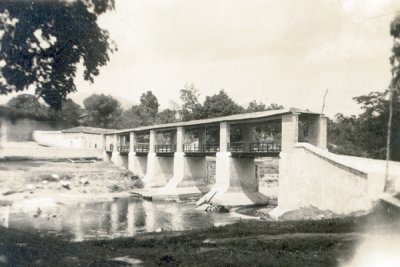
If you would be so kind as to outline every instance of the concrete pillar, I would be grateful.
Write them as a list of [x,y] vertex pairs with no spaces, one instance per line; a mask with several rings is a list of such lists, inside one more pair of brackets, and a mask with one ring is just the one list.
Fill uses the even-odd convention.
[[117,134],[114,134],[113,139],[113,149],[111,158],[111,162],[115,165],[122,168],[126,168],[127,164],[127,161],[126,156],[124,159],[120,154],[117,148],[118,148],[119,144],[119,138]]
[[156,134],[155,130],[150,130],[149,139],[149,154],[155,152],[156,138]]
[[147,165],[146,174],[143,180],[146,187],[154,187],[165,186],[170,179],[173,175],[173,168],[174,164],[173,161],[173,157],[158,157],[155,152],[156,138],[156,134],[155,130],[150,130],[149,151],[147,157]]
[[230,152],[220,152],[216,154],[216,182],[212,189],[196,203],[200,205],[204,203],[213,203],[218,205],[233,206],[246,205],[265,204],[269,201],[267,197],[258,192],[258,181],[255,174],[255,163],[253,158],[233,158]]
[[137,161],[138,160],[134,148],[136,141],[136,135],[134,132],[130,132],[130,141],[129,145],[128,162],[128,170],[135,174],[137,174],[140,176],[139,172],[141,173],[142,171]]
[[101,147],[103,151],[102,150],[102,155],[103,161],[108,162],[110,162],[110,156],[108,152],[107,154],[107,147],[106,136],[105,134],[101,134],[101,141],[102,139]]
[[230,141],[230,125],[227,123],[229,122],[221,122],[220,125],[220,152],[228,152],[228,144]]
[[308,120],[309,125],[308,126],[308,142],[313,145],[323,149],[327,149],[327,118],[321,115],[317,115],[312,117]]
[[183,151],[184,135],[184,131],[183,127],[177,127],[176,138],[176,152],[178,153],[182,153],[183,155]]
[[284,115],[282,116],[281,139],[281,151],[285,153],[288,152],[292,152],[294,149],[296,143],[298,143],[298,115],[297,113],[293,113],[291,114]]
[[129,150],[130,152],[134,152],[134,147],[136,143],[136,133],[134,132],[130,132],[130,139]]

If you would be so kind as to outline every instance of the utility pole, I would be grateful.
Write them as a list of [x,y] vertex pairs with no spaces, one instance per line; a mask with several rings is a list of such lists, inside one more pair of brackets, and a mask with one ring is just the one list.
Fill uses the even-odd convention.
[[[394,85],[393,83],[395,74],[396,62],[396,57],[393,57],[392,75],[392,79],[391,83],[389,87],[389,110],[388,127],[387,134],[386,155],[386,162],[385,177],[385,181],[384,192],[388,189],[389,175],[389,167],[390,157],[391,137],[392,118],[393,116],[393,95]],[[393,45],[395,45],[395,37],[393,37]]]

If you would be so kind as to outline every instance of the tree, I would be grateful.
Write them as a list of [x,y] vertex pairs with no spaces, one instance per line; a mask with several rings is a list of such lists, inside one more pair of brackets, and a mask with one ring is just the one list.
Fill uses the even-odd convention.
[[70,93],[76,91],[76,87],[74,83],[78,64],[82,61],[84,68],[84,79],[93,82],[94,76],[99,75],[99,67],[104,66],[109,60],[109,53],[115,51],[115,46],[109,37],[108,32],[100,28],[97,23],[98,16],[103,13],[114,8],[114,0],[86,0],[66,1],[62,0],[46,1],[39,0],[25,1],[10,1],[2,0],[0,7],[0,34],[1,41],[0,59],[4,64],[0,68],[0,94],[7,94],[13,91],[22,91],[33,87],[37,96],[41,98],[52,107],[56,109],[61,109],[62,101]]
[[207,96],[205,101],[204,102],[203,107],[203,111],[205,115],[206,118],[209,118],[225,116],[229,115],[242,113],[244,112],[244,108],[237,104],[228,96],[224,90],[219,90],[221,91],[217,94],[212,96]]
[[147,91],[147,92],[142,94],[140,98],[140,103],[141,101],[140,108],[141,108],[144,110],[140,112],[148,113],[151,117],[155,119],[158,112],[159,103],[158,102],[157,98],[151,91]]
[[264,111],[265,109],[265,104],[264,104],[261,102],[257,103],[257,102],[258,101],[254,100],[250,102],[246,110],[246,112],[253,112]]
[[161,124],[172,123],[177,121],[176,118],[176,111],[170,109],[166,109],[158,113],[156,122],[157,124]]
[[66,128],[78,126],[80,124],[79,120],[82,114],[82,109],[80,105],[76,103],[71,99],[68,99],[63,101],[61,110],[50,110],[51,121],[52,120],[58,124],[62,125],[63,128]]
[[[354,98],[363,107],[361,107],[364,111],[359,117],[360,128],[358,134],[358,145],[366,151],[370,157],[384,159],[386,154],[386,141],[388,127],[389,109],[389,102],[387,99],[388,90],[384,92],[374,92]],[[400,160],[400,104],[398,101],[394,101],[393,106],[393,115],[391,137],[391,149],[390,158],[394,160]]]
[[283,106],[275,103],[271,103],[268,107],[265,108],[265,110],[279,110],[284,108]]
[[7,108],[7,117],[13,121],[19,119],[25,118],[39,120],[49,120],[49,114],[46,106],[40,103],[36,97],[32,95],[28,94],[21,94],[9,100],[6,106]]
[[200,95],[199,90],[195,87],[193,83],[189,84],[186,84],[183,89],[180,90],[180,98],[183,103],[180,112],[181,117],[182,121],[186,121],[205,118],[204,117],[203,110],[203,108],[198,99]]
[[107,96],[103,94],[99,95],[93,94],[84,100],[84,105],[86,116],[84,120],[84,125],[89,126],[107,128],[119,128],[120,118],[121,120],[122,109],[119,101],[111,96]]

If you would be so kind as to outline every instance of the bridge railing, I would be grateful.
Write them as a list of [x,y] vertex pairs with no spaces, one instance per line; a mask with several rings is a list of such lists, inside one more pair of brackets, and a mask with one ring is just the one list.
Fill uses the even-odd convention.
[[184,144],[183,149],[184,152],[187,153],[201,153],[202,151],[201,146],[200,146],[196,144],[192,145],[193,144]]
[[147,143],[136,143],[134,146],[134,151],[140,153],[148,153],[149,151],[149,144]]
[[128,153],[130,150],[129,145],[119,145],[121,146],[117,146],[117,151],[121,153]]
[[176,150],[176,145],[164,144],[162,145],[155,145],[155,152],[158,153],[174,153]]
[[218,143],[207,143],[203,145],[203,151],[206,152],[215,153],[220,151],[220,144]]
[[185,153],[214,153],[219,152],[219,143],[208,143],[206,144],[201,145],[193,144],[195,145],[189,144],[185,144],[183,149]]
[[230,152],[239,153],[279,153],[281,150],[281,142],[261,141],[259,142],[232,142],[228,144],[228,149]]

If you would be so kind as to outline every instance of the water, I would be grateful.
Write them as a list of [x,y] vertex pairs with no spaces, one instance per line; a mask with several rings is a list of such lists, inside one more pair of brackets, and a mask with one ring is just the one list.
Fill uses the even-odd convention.
[[9,208],[8,216],[3,224],[7,227],[24,231],[37,233],[43,236],[58,236],[65,240],[77,241],[99,239],[104,239],[133,236],[138,233],[160,231],[197,229],[229,224],[239,220],[228,213],[210,213],[203,211],[196,211],[194,205],[172,202],[152,202],[134,198],[123,198],[114,200],[113,202],[81,203],[73,205],[49,205],[46,207],[41,206],[39,211],[35,208],[27,211],[15,208]]

